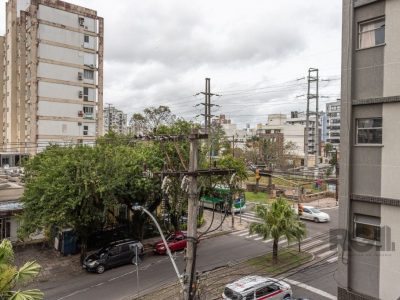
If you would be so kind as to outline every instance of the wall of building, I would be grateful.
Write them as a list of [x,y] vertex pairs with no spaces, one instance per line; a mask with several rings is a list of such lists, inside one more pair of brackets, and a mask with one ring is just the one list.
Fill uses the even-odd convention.
[[[400,207],[396,207],[383,205],[381,209],[381,215],[382,225],[390,226],[390,235],[386,237],[385,251],[380,251],[380,262],[379,285],[380,285],[379,294],[379,299],[398,299],[400,290],[399,286],[400,272],[400,227],[399,225]],[[390,243],[394,243],[394,245]]]
[[[7,36],[8,46],[7,59],[11,62],[6,75],[11,78],[7,83],[6,87],[9,97],[5,100],[7,111],[4,124],[8,124],[6,136],[8,143],[28,142],[32,147],[39,141],[72,139],[76,141],[92,140],[98,135],[102,133],[103,128],[98,123],[96,111],[101,111],[98,115],[102,119],[102,88],[103,80],[102,76],[103,52],[103,19],[98,17],[96,11],[61,1],[45,0],[30,1],[26,0],[10,0],[7,4]],[[94,106],[94,113],[85,117],[77,112],[83,112],[85,105]],[[89,75],[93,70],[93,80],[84,75]],[[96,70],[97,65],[101,66],[100,70]],[[17,11],[17,7],[26,11]],[[87,129],[84,135],[83,128]]]
[[4,129],[3,125],[4,119],[3,117],[4,111],[3,107],[5,99],[5,89],[4,85],[5,65],[5,37],[1,36],[0,37],[0,143],[3,144],[4,138]]

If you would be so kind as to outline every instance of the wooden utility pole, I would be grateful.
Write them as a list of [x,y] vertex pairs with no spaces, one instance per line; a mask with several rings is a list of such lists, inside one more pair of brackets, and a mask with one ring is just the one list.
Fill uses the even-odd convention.
[[[195,137],[190,137],[190,145],[189,172],[193,174],[190,176],[188,206],[187,238],[188,238],[187,244],[186,255],[186,273],[188,277],[186,281],[186,292],[185,299],[189,300],[194,298],[196,292],[196,288],[194,286],[196,283],[195,265],[196,261],[197,235],[198,206],[197,177],[196,173],[198,166],[198,139]],[[194,135],[198,132],[193,132]]]

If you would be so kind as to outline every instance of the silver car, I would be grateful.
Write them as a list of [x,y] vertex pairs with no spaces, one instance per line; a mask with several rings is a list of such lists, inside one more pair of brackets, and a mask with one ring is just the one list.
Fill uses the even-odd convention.
[[226,285],[225,289],[222,295],[223,299],[238,300],[244,300],[269,299],[276,300],[291,299],[292,295],[292,291],[290,285],[282,281],[276,279],[254,275],[244,277],[230,284]]

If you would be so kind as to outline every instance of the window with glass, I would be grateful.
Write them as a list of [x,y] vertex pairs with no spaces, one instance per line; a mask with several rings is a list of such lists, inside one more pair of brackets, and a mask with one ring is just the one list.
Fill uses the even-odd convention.
[[356,120],[356,144],[382,144],[382,118],[362,118]]
[[354,238],[358,240],[363,241],[378,243],[381,241],[381,231],[380,218],[378,217],[363,215],[359,214],[355,214],[354,217],[354,235],[353,233]]
[[385,42],[385,18],[379,18],[365,22],[359,23],[359,43],[358,48],[360,49],[367,48],[379,45],[383,45]]
[[89,36],[88,35],[84,35],[84,41],[85,43],[89,43]]
[[84,78],[86,79],[93,80],[94,78],[94,71],[90,70],[84,70]]
[[89,97],[89,89],[88,87],[84,87],[83,90],[83,97],[84,101],[88,101]]
[[88,129],[89,129],[87,125],[84,125],[83,128],[83,135],[86,135],[84,136],[88,135]]
[[10,238],[11,236],[11,222],[10,218],[6,217],[8,218],[0,218],[0,240],[6,238]]

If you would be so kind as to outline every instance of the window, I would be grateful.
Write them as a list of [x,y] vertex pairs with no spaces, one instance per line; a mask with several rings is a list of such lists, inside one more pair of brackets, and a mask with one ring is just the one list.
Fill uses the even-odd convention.
[[10,238],[11,236],[11,223],[10,218],[0,218],[0,240],[6,238]]
[[84,70],[84,78],[87,79],[93,80],[94,78],[94,71],[90,70]]
[[86,114],[93,114],[94,108],[93,106],[84,106],[83,108],[83,112]]
[[357,140],[356,143],[359,144],[382,144],[382,118],[365,118],[361,119],[357,119],[356,122],[357,131],[356,129],[357,136]]
[[380,218],[366,215],[354,214],[354,238],[358,240],[379,243],[381,239],[381,235]]
[[84,35],[84,41],[85,43],[89,43],[89,35]]
[[124,244],[122,245],[121,246],[121,252],[128,252],[130,248],[129,245],[130,244]]
[[84,125],[83,128],[83,135],[88,135],[88,125]]
[[88,87],[84,87],[83,90],[83,97],[84,101],[88,101],[89,99],[89,89]]
[[257,290],[256,293],[256,298],[258,298],[269,294],[270,293],[269,291],[269,287],[267,286],[265,287],[263,287]]
[[375,20],[359,23],[359,43],[358,48],[361,49],[381,45],[385,43],[385,18],[380,18]]

